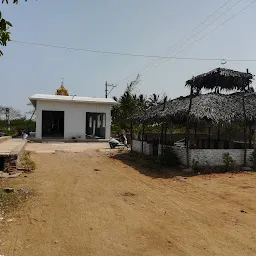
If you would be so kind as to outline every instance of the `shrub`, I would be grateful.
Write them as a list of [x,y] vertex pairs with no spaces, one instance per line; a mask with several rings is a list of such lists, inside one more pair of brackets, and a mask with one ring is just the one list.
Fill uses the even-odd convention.
[[177,155],[173,149],[174,148],[169,147],[167,147],[163,149],[163,153],[160,157],[160,159],[159,159],[162,164],[170,167],[176,167],[180,165],[180,161]]
[[234,171],[235,166],[235,162],[233,158],[231,157],[229,153],[224,153],[223,156],[223,160],[225,167],[226,172],[229,172]]
[[200,169],[199,166],[199,162],[194,159],[192,161],[192,167],[191,165],[192,170],[197,171],[201,170]]
[[36,169],[36,165],[34,161],[32,160],[30,154],[31,156],[31,153],[27,151],[25,151],[21,159],[21,165],[22,167],[30,170],[34,170]]

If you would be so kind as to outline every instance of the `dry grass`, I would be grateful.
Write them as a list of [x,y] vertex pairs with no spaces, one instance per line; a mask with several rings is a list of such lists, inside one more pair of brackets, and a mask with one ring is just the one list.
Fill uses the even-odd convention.
[[0,209],[1,209],[0,213],[0,217],[4,217],[12,212],[18,208],[22,205],[22,202],[27,199],[29,195],[32,195],[32,191],[31,191],[24,189],[19,189],[15,190],[12,192],[7,192],[2,188],[0,188]]
[[25,151],[22,157],[20,162],[21,164],[21,168],[28,169],[26,170],[31,170],[31,171],[36,169],[36,165],[34,161],[31,158],[31,152],[27,151]]
[[127,197],[133,197],[137,195],[131,192],[125,192],[120,195]]
[[[31,195],[33,194],[32,190],[24,188],[24,181],[20,176],[19,178],[13,179],[1,179],[0,186],[0,218],[5,218],[13,213],[14,213],[22,206],[24,201]],[[20,162],[20,166],[25,172],[28,171],[32,171],[36,169],[36,165],[34,161],[31,159],[31,155],[30,152],[25,151],[21,158]],[[6,188],[14,188],[14,191],[10,192],[7,191]],[[28,176],[23,176],[26,177]]]

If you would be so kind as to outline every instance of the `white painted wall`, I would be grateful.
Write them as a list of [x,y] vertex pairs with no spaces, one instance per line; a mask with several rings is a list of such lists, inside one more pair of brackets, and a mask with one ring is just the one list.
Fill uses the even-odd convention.
[[110,138],[111,124],[111,110],[112,106],[110,104],[98,103],[61,102],[47,101],[42,100],[37,101],[36,110],[36,139],[42,139],[42,110],[51,111],[64,111],[64,139],[70,139],[73,137],[81,136],[81,139],[85,139],[86,129],[86,112],[105,113],[106,115],[106,139]]
[[[133,140],[132,146],[132,150],[135,152],[140,153],[142,153],[142,141],[137,140]],[[153,155],[153,148],[152,144],[146,143],[148,142],[143,142],[143,153],[146,155]]]
[[[223,154],[227,153],[231,154],[230,155],[235,161],[237,165],[243,165],[244,150],[242,149],[189,149],[189,157],[190,165],[192,165],[193,161],[198,161],[198,164],[202,166],[219,166],[224,165],[223,160]],[[186,149],[187,148],[183,147],[172,146],[172,147],[176,153],[180,160],[183,165],[186,166],[187,162],[186,153]],[[142,145],[141,147],[142,142],[137,140],[133,140],[132,149],[134,151],[140,153],[142,152]],[[151,145],[146,142],[144,142],[144,154],[147,155],[152,155],[153,151],[151,149]],[[251,159],[250,159],[253,152],[253,149],[247,149],[247,163],[250,167],[252,164]],[[159,145],[158,153],[161,154],[161,145]]]
[[[236,163],[238,165],[243,165],[244,157],[244,150],[242,149],[190,149],[190,164],[192,164],[193,160],[198,161],[199,164],[203,166],[205,165],[214,166],[223,165],[223,156],[225,153],[229,153],[230,155]],[[251,163],[250,158],[253,151],[253,149],[247,149],[247,164],[251,165]]]

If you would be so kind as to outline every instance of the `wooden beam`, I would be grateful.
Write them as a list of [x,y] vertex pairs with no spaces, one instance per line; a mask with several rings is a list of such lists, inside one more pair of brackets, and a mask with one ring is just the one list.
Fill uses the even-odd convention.
[[191,86],[190,91],[190,100],[189,107],[187,115],[186,132],[186,153],[187,167],[188,169],[190,165],[189,160],[189,139],[190,133],[189,129],[190,123],[189,121],[190,113],[192,105],[193,92],[193,88]]

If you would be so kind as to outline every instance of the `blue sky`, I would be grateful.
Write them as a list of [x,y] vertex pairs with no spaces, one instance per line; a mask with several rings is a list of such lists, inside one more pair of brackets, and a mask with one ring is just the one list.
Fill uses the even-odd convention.
[[[179,0],[90,0],[53,0],[30,0],[26,3],[21,0],[19,5],[1,5],[2,15],[14,25],[11,31],[12,39],[17,40],[79,48],[119,52],[127,52],[150,55],[160,55],[173,45],[222,5],[227,0]],[[65,86],[72,95],[104,97],[104,82],[115,83],[128,77],[132,79],[146,65],[153,59],[99,54],[27,45],[12,42],[3,48],[4,56],[0,57],[1,79],[0,105],[6,105],[26,111],[29,96],[36,93],[54,94],[64,76]],[[254,32],[256,21],[256,2],[244,11],[202,40],[180,53],[179,57],[246,59],[256,59],[256,36]],[[141,73],[141,82],[137,87],[138,92],[148,95],[155,93],[165,93],[172,98],[188,94],[188,89],[184,87],[185,81],[195,75],[208,71],[221,65],[219,61],[207,61],[173,60],[167,61],[163,60],[156,64],[152,64]],[[167,55],[174,55],[178,52],[237,12],[253,0],[241,0],[236,6],[193,39],[179,46]],[[223,67],[245,71],[248,67],[251,73],[256,74],[256,62],[229,62]],[[110,96],[119,96],[125,88],[129,79],[119,84]],[[210,22],[239,0],[230,0],[226,6],[208,22]]]

